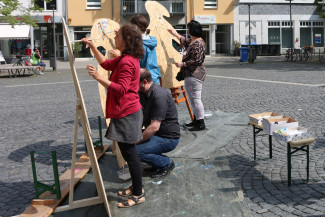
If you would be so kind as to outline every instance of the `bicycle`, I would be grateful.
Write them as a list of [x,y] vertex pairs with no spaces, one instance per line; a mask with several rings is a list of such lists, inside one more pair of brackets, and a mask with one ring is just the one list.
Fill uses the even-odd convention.
[[312,58],[313,46],[305,46],[301,49],[302,51],[302,59],[306,61],[307,63],[311,62],[313,57]]
[[298,53],[294,50],[293,49],[293,54],[291,54],[291,49],[287,49],[286,52],[285,57],[286,61],[291,61],[291,59],[294,63],[298,58]]
[[[14,66],[29,66],[31,65],[30,62],[31,57],[30,56],[16,55],[17,60],[18,59],[13,65]],[[15,75],[12,70],[11,73],[16,76],[18,75],[16,74],[20,75],[21,71],[24,70],[23,75],[25,75],[25,71],[26,69],[16,69]],[[36,74],[40,75],[41,73],[41,71],[39,70],[37,70],[33,68],[33,69],[27,69],[28,71],[29,73],[30,71],[31,70]]]
[[319,58],[320,63],[324,63],[325,61],[325,46],[324,49],[321,55],[320,56],[320,60]]

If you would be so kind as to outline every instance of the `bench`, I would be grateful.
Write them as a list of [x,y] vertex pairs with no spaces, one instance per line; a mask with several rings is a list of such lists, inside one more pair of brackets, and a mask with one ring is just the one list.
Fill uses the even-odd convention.
[[0,74],[2,70],[7,70],[10,78],[12,74],[14,77],[18,77],[16,76],[21,74],[19,73],[23,70],[24,70],[24,74],[23,72],[24,75],[26,70],[30,73],[32,71],[34,73],[39,75],[40,73],[39,66],[12,66],[4,65],[0,65]]

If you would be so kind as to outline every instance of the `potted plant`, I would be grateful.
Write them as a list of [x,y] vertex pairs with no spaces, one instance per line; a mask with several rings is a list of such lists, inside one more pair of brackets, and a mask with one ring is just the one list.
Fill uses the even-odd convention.
[[74,57],[77,58],[79,57],[79,50],[80,52],[82,48],[82,44],[78,42],[76,42],[72,44],[73,54],[74,52]]
[[234,56],[240,56],[240,46],[241,46],[240,42],[239,42],[236,40],[235,39],[233,43],[234,47]]

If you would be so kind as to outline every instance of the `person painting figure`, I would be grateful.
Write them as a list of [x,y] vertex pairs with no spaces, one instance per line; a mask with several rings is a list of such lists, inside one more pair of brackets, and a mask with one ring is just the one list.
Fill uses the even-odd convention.
[[[130,23],[135,26],[141,31],[142,35],[143,44],[144,52],[144,56],[140,61],[140,67],[144,69],[145,68],[146,69],[151,73],[152,79],[155,84],[159,84],[159,78],[161,77],[160,70],[158,64],[156,50],[157,43],[157,39],[154,37],[149,35],[150,31],[150,30],[146,28],[150,25],[149,24],[147,20],[144,16],[140,15],[135,15],[130,19]],[[110,52],[111,56],[115,57],[120,55],[118,51],[114,50]]]
[[178,144],[180,139],[180,129],[178,121],[178,114],[176,106],[170,92],[153,82],[151,77],[151,73],[146,70],[141,72],[139,87],[139,93],[144,95],[142,102],[144,118],[143,121],[143,125],[145,129],[143,132],[143,139],[137,143],[136,149],[142,162],[149,164],[152,167],[146,170],[151,173],[152,178],[162,177],[168,175],[175,167],[173,160],[162,154],[174,150]]
[[[40,66],[40,71],[45,71],[46,64],[41,61],[42,59],[42,58],[38,49],[34,49],[34,52],[32,54],[32,65],[34,66],[38,66],[36,65]],[[43,74],[42,72],[41,74]]]
[[96,59],[103,69],[112,71],[109,79],[100,75],[93,65],[87,65],[88,72],[92,77],[107,89],[106,112],[106,118],[111,118],[107,133],[107,138],[114,141],[117,141],[123,157],[128,164],[132,182],[131,186],[118,192],[119,196],[129,197],[126,201],[118,204],[118,208],[127,208],[145,202],[145,196],[142,183],[142,178],[141,163],[137,153],[135,143],[142,139],[142,111],[138,93],[140,77],[140,68],[139,59],[143,57],[144,49],[143,51],[141,32],[131,24],[122,27],[116,32],[115,41],[116,48],[120,51],[121,56],[115,58],[110,60],[106,59],[89,38],[82,39],[82,42],[86,43],[92,51]]
[[168,29],[168,32],[180,40],[181,46],[185,46],[185,51],[181,62],[176,62],[175,65],[182,70],[186,78],[184,79],[186,92],[188,94],[194,115],[194,120],[190,123],[184,126],[189,127],[189,131],[198,131],[206,129],[204,119],[204,107],[201,99],[202,85],[204,80],[206,76],[206,71],[204,66],[202,65],[204,61],[205,57],[205,43],[201,37],[203,33],[202,28],[199,22],[193,20],[187,24],[189,31],[190,39],[187,39],[171,29]]

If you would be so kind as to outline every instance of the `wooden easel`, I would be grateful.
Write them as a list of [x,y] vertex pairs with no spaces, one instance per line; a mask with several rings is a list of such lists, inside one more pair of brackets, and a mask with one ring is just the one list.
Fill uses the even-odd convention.
[[104,203],[108,216],[111,216],[107,198],[104,186],[96,157],[95,152],[90,134],[90,128],[85,105],[83,97],[75,67],[73,63],[73,55],[70,40],[64,18],[62,18],[62,23],[69,56],[69,60],[75,87],[77,98],[76,113],[75,117],[74,134],[74,138],[72,154],[72,162],[71,171],[75,171],[76,155],[77,137],[78,125],[78,121],[80,118],[89,157],[91,164],[95,180],[96,188],[99,196],[95,197],[89,198],[76,201],[73,200],[74,186],[73,184],[74,180],[74,172],[71,172],[70,183],[69,205],[63,206],[58,207],[54,212],[59,212],[77,208],[84,207]]

